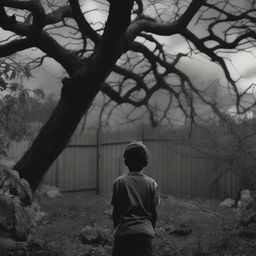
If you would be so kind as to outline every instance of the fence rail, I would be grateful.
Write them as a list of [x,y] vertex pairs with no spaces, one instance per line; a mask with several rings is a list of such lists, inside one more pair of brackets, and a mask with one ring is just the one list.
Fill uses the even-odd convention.
[[[150,160],[145,173],[154,178],[158,182],[161,192],[165,194],[171,194],[181,197],[186,195],[207,197],[211,196],[211,185],[214,179],[218,174],[216,171],[216,160],[210,157],[213,151],[202,138],[191,139],[166,130],[155,130],[147,128],[124,131],[112,132],[99,132],[95,134],[75,134],[66,148],[51,166],[44,179],[44,182],[53,185],[60,187],[62,191],[87,190],[96,190],[100,193],[111,193],[113,180],[118,176],[126,172],[126,168],[123,162],[123,150],[126,144],[134,139],[144,141],[150,152]],[[236,176],[231,173],[227,173],[222,178],[215,188],[215,196],[223,197],[228,196],[235,196],[239,188],[239,181]],[[23,142],[19,143],[13,143],[10,148],[9,155],[14,158],[19,158],[29,146],[29,142]]]

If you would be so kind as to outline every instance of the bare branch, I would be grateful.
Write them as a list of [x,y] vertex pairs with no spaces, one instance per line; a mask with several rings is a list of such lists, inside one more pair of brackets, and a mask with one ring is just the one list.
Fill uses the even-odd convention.
[[100,37],[92,28],[86,20],[83,13],[82,12],[79,5],[79,1],[77,0],[69,0],[69,3],[73,13],[73,17],[74,17],[82,34],[84,38],[88,37],[96,44],[98,44],[100,41]]
[[3,45],[0,45],[0,57],[3,57],[11,55],[19,51],[21,51],[29,48],[34,46],[34,42],[33,41],[26,38],[24,39],[17,39]]
[[72,18],[73,16],[71,8],[68,6],[62,6],[57,9],[46,15],[45,20],[45,25],[49,25],[58,23],[64,20],[64,18],[68,18],[68,17]]

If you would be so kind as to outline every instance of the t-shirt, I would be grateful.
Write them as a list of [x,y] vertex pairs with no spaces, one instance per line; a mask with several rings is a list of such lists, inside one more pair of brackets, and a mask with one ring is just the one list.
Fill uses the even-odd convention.
[[156,182],[151,178],[144,174],[140,172],[130,172],[117,178],[114,183],[113,187],[113,191],[112,204],[116,209],[119,214],[118,223],[114,233],[115,236],[118,236],[134,234],[144,234],[149,236],[154,237],[155,233],[151,222],[152,210],[160,203],[159,199],[158,190],[158,186]]

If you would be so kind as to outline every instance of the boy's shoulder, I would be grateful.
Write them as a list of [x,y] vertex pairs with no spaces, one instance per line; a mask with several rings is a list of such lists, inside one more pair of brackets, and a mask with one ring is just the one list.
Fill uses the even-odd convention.
[[158,187],[158,185],[156,181],[152,178],[150,176],[144,175],[144,177],[147,181],[147,182],[151,183],[154,187]]
[[138,176],[144,179],[149,183],[153,185],[154,187],[158,187],[158,185],[154,179],[149,176],[145,175],[146,174],[137,175],[133,173],[126,173],[124,174],[119,176],[115,179],[114,183],[122,183],[120,182],[127,180],[125,179],[129,179],[129,176]]
[[126,177],[125,178],[126,174],[124,174],[119,176],[114,180],[114,183],[124,180]]

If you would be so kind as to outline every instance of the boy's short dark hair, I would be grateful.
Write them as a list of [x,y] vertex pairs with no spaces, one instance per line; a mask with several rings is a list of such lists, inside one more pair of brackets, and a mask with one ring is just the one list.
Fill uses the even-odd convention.
[[148,164],[149,152],[146,146],[140,141],[133,141],[126,146],[124,153],[124,161],[130,170],[131,171],[139,171]]

